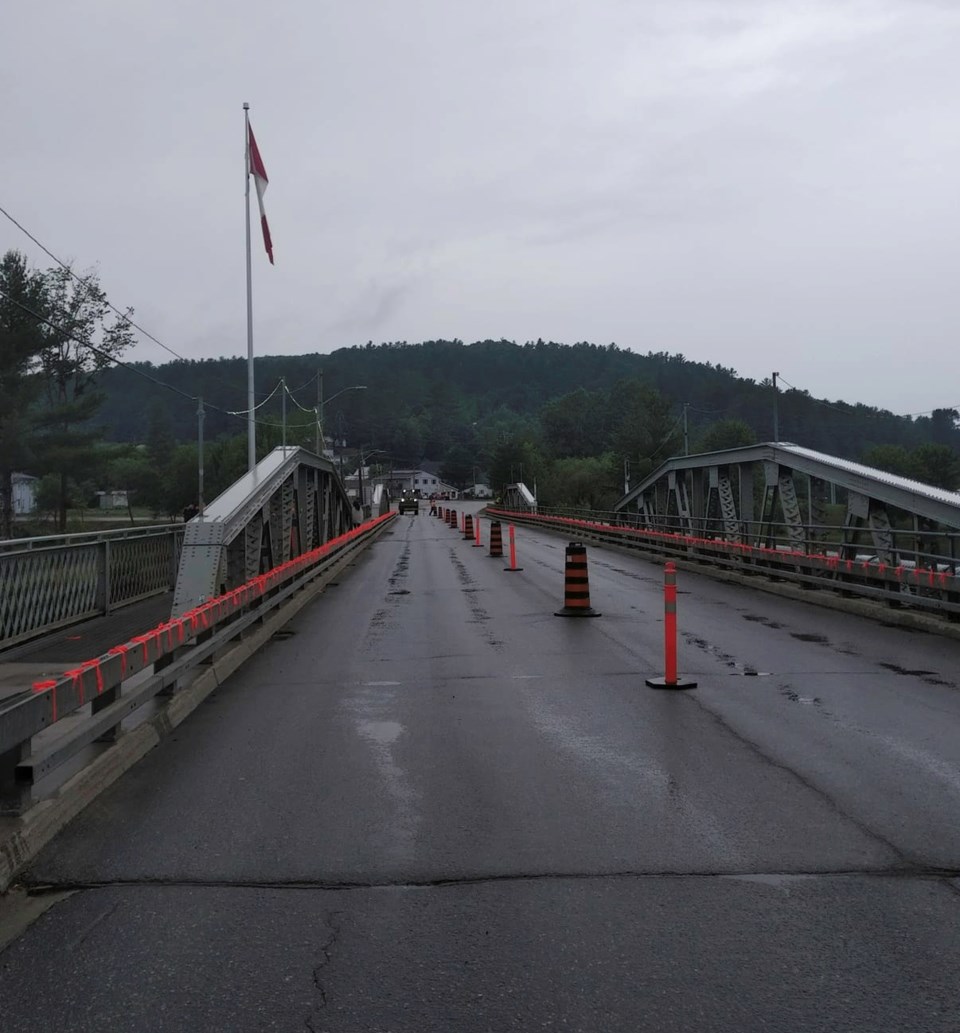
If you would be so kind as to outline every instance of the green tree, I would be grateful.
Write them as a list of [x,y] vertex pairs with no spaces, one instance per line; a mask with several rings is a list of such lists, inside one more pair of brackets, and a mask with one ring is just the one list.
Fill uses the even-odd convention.
[[610,511],[621,493],[614,477],[617,458],[607,455],[594,457],[557,459],[550,463],[539,486],[539,501],[548,506],[563,506],[600,511]]
[[52,268],[44,274],[44,314],[48,321],[44,328],[43,343],[38,358],[42,403],[34,418],[37,433],[34,442],[40,470],[58,475],[60,482],[58,521],[61,530],[65,529],[69,499],[68,482],[73,473],[90,465],[96,444],[104,433],[91,422],[105,397],[95,389],[98,377],[134,340],[127,316],[113,317],[107,300],[93,272],[77,283],[68,269]]
[[158,474],[144,447],[120,445],[113,447],[107,464],[108,486],[125,491],[127,496],[127,511],[131,526],[135,523],[133,505],[151,507],[155,513],[161,511],[153,500],[157,497]]
[[462,446],[455,446],[447,452],[440,470],[440,476],[442,480],[459,488],[465,488],[468,484],[472,484],[472,474],[475,463],[473,453]]
[[602,453],[606,430],[606,408],[604,395],[600,392],[588,392],[582,388],[548,402],[540,411],[540,420],[546,445],[552,454],[559,457],[577,457],[594,456]]
[[28,409],[36,394],[37,381],[29,375],[43,343],[43,325],[33,313],[42,314],[44,306],[44,280],[41,273],[29,270],[24,255],[11,249],[0,259],[0,502],[0,537],[9,538],[13,533],[13,500],[12,473],[29,465],[30,459]]
[[926,443],[914,449],[911,455],[917,478],[930,485],[952,491],[956,491],[960,482],[960,457],[951,447],[942,444]]
[[619,382],[611,392],[610,407],[613,424],[611,443],[615,452],[630,460],[634,477],[646,476],[659,462],[679,452],[682,439],[681,422],[674,414],[670,400],[648,385],[637,379]]
[[717,451],[751,445],[756,443],[756,434],[745,421],[738,419],[726,419],[714,423],[707,427],[697,439],[697,451],[704,452]]
[[423,438],[419,421],[415,418],[409,415],[399,419],[389,440],[391,454],[397,457],[399,462],[406,466],[415,467],[423,457]]
[[900,445],[883,444],[874,446],[866,450],[861,457],[864,464],[868,466],[904,477],[915,477],[917,473],[914,460],[907,449]]
[[508,484],[521,482],[532,488],[546,468],[546,463],[542,454],[535,443],[528,439],[515,438],[501,441],[494,450],[489,467],[491,486],[497,494]]

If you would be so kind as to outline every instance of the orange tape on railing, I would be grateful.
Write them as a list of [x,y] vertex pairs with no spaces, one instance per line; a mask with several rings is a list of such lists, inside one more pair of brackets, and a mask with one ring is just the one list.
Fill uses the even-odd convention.
[[[876,572],[881,578],[886,578],[889,567],[884,562],[874,565],[867,561],[856,562],[852,559],[807,552],[796,549],[784,550],[763,546],[754,546],[744,543],[731,543],[716,539],[588,521],[584,519],[531,514],[494,508],[490,511],[506,516],[528,517],[532,515],[541,522],[634,536],[678,546],[692,545],[714,549],[727,549],[739,552],[743,555],[758,554],[781,560],[795,559],[824,564],[829,570],[838,571],[842,568],[852,575],[857,567],[864,573]],[[925,572],[927,587],[948,589],[952,580],[956,580],[957,575],[949,571],[938,571],[934,567],[926,568],[914,567],[906,573],[919,586]],[[893,575],[901,582],[907,569],[901,563],[892,568]]]
[[84,705],[85,701],[85,691],[83,683],[83,670],[79,667],[65,672],[63,676],[71,678],[73,687],[77,694],[79,705]]
[[126,677],[127,663],[128,663],[127,656],[129,646],[125,644],[113,647],[108,651],[108,655],[119,655],[121,664],[121,681]]
[[[209,629],[212,615],[216,609],[215,623],[232,612],[264,594],[287,574],[301,571],[334,550],[383,522],[397,516],[393,512],[380,516],[334,538],[309,551],[249,580],[245,583],[197,606],[145,633],[132,637],[127,643],[110,648],[104,656],[120,656],[121,681],[125,679],[128,668],[128,652],[131,647],[141,647],[143,666],[150,663],[150,643],[155,644],[157,658],[165,652],[161,637],[166,631],[168,652],[174,648],[174,633],[178,644],[183,644],[186,634],[185,628],[189,621],[190,636],[196,635],[201,627]],[[103,656],[82,662],[79,667],[64,672],[63,677],[72,679],[80,704],[85,703],[84,674],[91,669],[95,675],[98,695],[104,691]],[[36,694],[49,691],[51,695],[52,721],[58,721],[57,678],[33,682],[32,691]]]
[[56,688],[57,684],[57,680],[47,680],[32,683],[33,692],[37,694],[47,691],[51,692],[52,722],[58,721],[58,714]]
[[99,658],[84,661],[81,665],[81,670],[84,671],[91,669],[95,672],[97,691],[98,696],[103,692],[104,686],[103,674],[101,667],[101,662]]

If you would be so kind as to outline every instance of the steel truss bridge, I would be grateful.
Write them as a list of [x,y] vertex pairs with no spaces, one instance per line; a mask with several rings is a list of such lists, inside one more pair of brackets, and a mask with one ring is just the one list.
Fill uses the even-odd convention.
[[[625,494],[608,515],[567,510],[539,510],[539,524],[744,574],[763,574],[812,588],[839,589],[844,596],[856,595],[960,618],[960,545],[960,494],[788,443],[767,443],[716,452],[671,458]],[[528,507],[511,508],[506,498],[503,508],[522,520],[532,519]]]

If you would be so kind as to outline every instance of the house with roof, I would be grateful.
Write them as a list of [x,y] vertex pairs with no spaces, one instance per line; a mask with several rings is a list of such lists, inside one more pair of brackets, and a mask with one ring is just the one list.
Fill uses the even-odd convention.
[[457,497],[458,491],[454,486],[443,481],[437,472],[422,468],[415,469],[396,469],[374,478],[374,482],[384,484],[392,497],[397,497],[404,491],[415,491],[426,497],[435,494],[445,494],[452,497]]

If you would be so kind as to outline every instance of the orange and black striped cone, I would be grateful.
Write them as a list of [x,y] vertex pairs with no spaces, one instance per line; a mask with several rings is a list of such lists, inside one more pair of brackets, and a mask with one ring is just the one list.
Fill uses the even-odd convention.
[[466,514],[464,517],[464,524],[462,536],[464,540],[472,541],[474,537],[473,518],[471,514]]
[[600,617],[600,613],[591,607],[590,600],[586,547],[580,543],[571,543],[566,547],[564,576],[564,607],[554,614],[558,616],[575,617]]
[[492,521],[490,525],[490,543],[489,556],[497,558],[503,557],[502,530],[500,521]]

